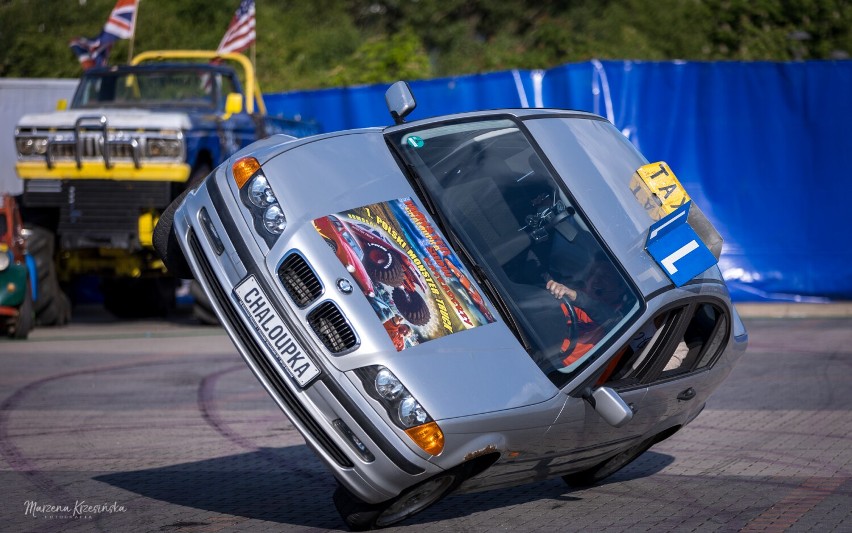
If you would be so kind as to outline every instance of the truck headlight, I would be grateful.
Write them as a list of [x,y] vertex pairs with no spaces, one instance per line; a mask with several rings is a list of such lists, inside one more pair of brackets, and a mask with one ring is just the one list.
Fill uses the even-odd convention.
[[10,252],[0,251],[0,272],[4,271],[8,268],[11,263]]
[[286,229],[287,221],[283,210],[266,177],[263,172],[259,163],[254,157],[245,157],[234,162],[232,169],[233,178],[239,189],[242,202],[248,207],[252,215],[256,229],[270,248],[282,232]]
[[17,137],[15,141],[18,153],[21,156],[44,155],[46,152],[48,141],[47,137]]
[[360,368],[355,371],[361,380],[368,395],[379,402],[384,408],[392,422],[400,428],[422,449],[432,455],[440,455],[444,445],[444,438],[441,429],[418,400],[408,391],[397,377],[388,368],[379,365]]
[[146,141],[146,153],[149,158],[169,158],[173,159],[182,157],[182,141],[179,139],[151,138]]

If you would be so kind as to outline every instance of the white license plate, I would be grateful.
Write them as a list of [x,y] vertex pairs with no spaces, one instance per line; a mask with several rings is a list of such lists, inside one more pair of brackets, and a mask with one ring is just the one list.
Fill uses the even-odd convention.
[[243,308],[251,320],[256,330],[262,337],[278,363],[282,367],[295,379],[300,386],[304,387],[320,374],[320,370],[303,349],[296,341],[279,316],[253,275],[247,278],[234,288],[234,292]]

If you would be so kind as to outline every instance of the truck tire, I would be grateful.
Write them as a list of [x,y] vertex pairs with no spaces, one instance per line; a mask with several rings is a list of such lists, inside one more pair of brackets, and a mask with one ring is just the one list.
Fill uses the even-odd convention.
[[37,274],[36,287],[37,298],[33,304],[35,315],[36,324],[40,326],[59,326],[67,324],[71,317],[71,304],[69,299],[62,289],[58,281],[54,259],[55,241],[54,234],[48,230],[37,226],[25,228],[24,235],[26,240],[28,252],[34,259]]
[[105,309],[118,318],[126,319],[156,317],[164,317],[174,308],[176,283],[174,278],[167,276],[160,277],[126,278],[108,278],[103,280],[102,287]]
[[420,294],[415,291],[409,291],[399,287],[393,289],[392,296],[393,301],[401,315],[409,322],[415,325],[424,325],[430,320],[431,314],[428,306],[425,300]]

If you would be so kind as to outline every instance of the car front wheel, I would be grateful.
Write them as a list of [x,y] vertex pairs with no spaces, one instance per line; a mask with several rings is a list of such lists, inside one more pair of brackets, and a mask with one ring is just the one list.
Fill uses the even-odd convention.
[[462,466],[435,476],[408,489],[395,498],[378,504],[369,504],[360,500],[340,484],[336,490],[333,497],[336,508],[346,524],[352,531],[360,531],[388,527],[398,523],[416,514],[434,504],[455,489],[465,478],[466,469]]

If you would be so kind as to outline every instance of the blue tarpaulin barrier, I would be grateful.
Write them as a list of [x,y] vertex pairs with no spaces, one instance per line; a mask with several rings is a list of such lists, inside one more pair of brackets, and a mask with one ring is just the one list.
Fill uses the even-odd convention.
[[[650,161],[666,160],[694,199],[725,239],[720,265],[736,300],[791,300],[852,299],[852,226],[849,202],[852,194],[852,135],[847,130],[852,123],[852,61],[844,61],[772,62],[682,62],[594,61],[566,65],[543,71],[520,70],[411,82],[418,105],[410,120],[448,113],[507,107],[547,107],[585,110],[605,116],[631,140]],[[384,103],[385,84],[356,87],[266,95],[269,111],[317,121],[325,131],[392,124]]]

